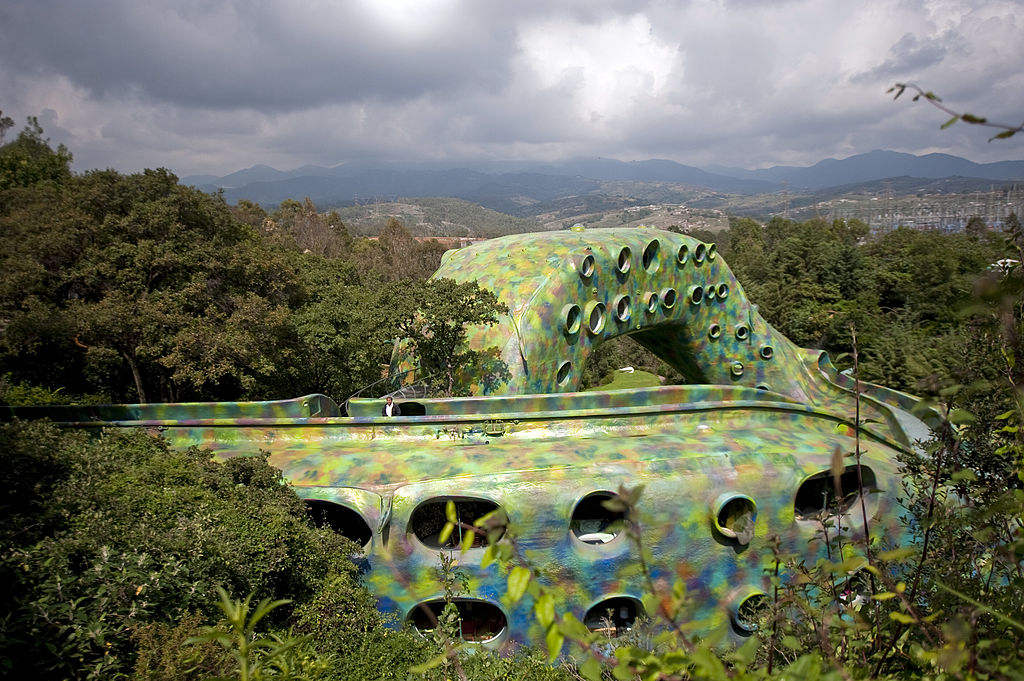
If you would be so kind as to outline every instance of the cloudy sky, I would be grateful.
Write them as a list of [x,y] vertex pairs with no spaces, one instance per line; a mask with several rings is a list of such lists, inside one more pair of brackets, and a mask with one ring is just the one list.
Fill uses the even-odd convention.
[[262,162],[285,171],[305,164],[332,165],[356,159],[406,160],[535,159],[599,156],[630,160],[665,158],[691,165],[719,164],[751,168],[782,164],[802,165],[877,149],[952,153],[980,162],[1024,159],[1024,136],[988,143],[992,130],[959,124],[942,132],[943,112],[908,98],[894,102],[885,92],[894,82],[911,81],[939,93],[947,105],[1018,126],[1024,119],[1024,2],[1020,0],[791,0],[10,0],[0,3],[0,109],[21,126],[28,115],[37,115],[50,138],[71,148],[77,170],[108,166],[126,172],[164,165],[182,175],[229,172]]

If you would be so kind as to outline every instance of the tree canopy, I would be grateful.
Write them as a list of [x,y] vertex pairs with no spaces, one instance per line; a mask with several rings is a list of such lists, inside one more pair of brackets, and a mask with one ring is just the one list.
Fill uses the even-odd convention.
[[[26,126],[14,141],[0,147],[0,191],[16,187],[28,187],[44,183],[61,184],[71,177],[70,166],[73,157],[64,145],[59,145],[56,150],[51,148],[48,140],[43,135],[43,130],[35,117],[30,117]],[[13,126],[13,121],[0,113],[0,143],[9,128]]]
[[[341,400],[383,376],[396,339],[407,333],[422,350],[425,366],[447,372],[470,356],[454,352],[455,327],[442,316],[455,310],[467,313],[466,322],[484,321],[498,306],[494,295],[476,288],[451,290],[440,283],[425,284],[445,249],[434,241],[419,242],[396,220],[389,221],[378,239],[353,239],[336,213],[320,214],[311,201],[286,201],[271,215],[247,201],[230,208],[221,197],[183,186],[164,168],[126,176],[111,170],[70,174],[70,155],[62,147],[52,150],[35,120],[18,138],[0,148],[0,167],[10,168],[0,192],[0,373],[9,384],[36,386],[106,401],[162,401],[272,399],[319,391]],[[428,328],[410,322],[413,318],[428,320]]]

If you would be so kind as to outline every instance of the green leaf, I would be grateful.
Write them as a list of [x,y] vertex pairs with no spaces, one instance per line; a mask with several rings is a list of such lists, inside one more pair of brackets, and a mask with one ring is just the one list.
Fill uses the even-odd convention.
[[999,133],[990,138],[989,141],[1000,139],[1007,139],[1014,136],[1018,130],[1010,129]]
[[748,641],[741,646],[733,653],[731,661],[734,665],[739,665],[744,668],[754,663],[758,651],[761,643],[756,637],[751,637]]
[[947,129],[961,119],[956,115],[950,119],[946,122],[940,126],[940,129]]
[[617,681],[634,681],[636,676],[631,668],[623,660],[613,669],[612,674]]
[[424,674],[428,671],[437,667],[444,663],[448,657],[447,653],[443,653],[434,657],[419,665],[415,665],[408,668],[410,672],[416,674]]
[[646,591],[641,597],[641,603],[644,609],[644,612],[657,612],[660,607],[660,598],[656,595]]
[[489,522],[492,517],[499,511],[497,510],[488,512],[486,515],[481,516],[474,521],[473,525],[477,527],[482,527]]
[[536,601],[534,605],[534,612],[539,623],[546,629],[550,628],[555,622],[555,606],[553,596],[549,593],[543,593]]
[[269,599],[263,599],[258,603],[257,607],[250,617],[246,627],[250,631],[255,630],[256,625],[268,614],[276,608],[292,603],[291,599],[284,599],[273,601]]
[[977,481],[977,477],[974,472],[968,469],[962,469],[952,474],[951,479],[954,482],[972,482]]
[[578,670],[579,674],[589,681],[600,681],[602,677],[602,669],[600,663],[593,657],[589,657],[579,666]]
[[559,630],[567,637],[578,642],[582,642],[586,640],[590,637],[590,630],[572,614],[567,612],[562,618],[558,625]]
[[621,497],[612,497],[602,501],[600,506],[613,513],[624,513],[629,509],[627,504]]
[[561,652],[562,646],[564,642],[564,637],[560,632],[557,627],[550,627],[547,632],[546,637],[546,642],[549,654],[549,658],[552,662],[558,657]]
[[801,650],[803,646],[802,646],[800,642],[795,636],[791,635],[787,635],[782,638],[781,643],[785,647],[793,651]]
[[936,415],[935,404],[927,399],[923,399],[914,405],[911,409],[911,413],[916,417],[923,420]]
[[456,524],[459,522],[456,510],[456,506],[453,500],[449,499],[446,504],[446,518],[449,523]]
[[954,384],[952,385],[946,386],[939,391],[939,395],[943,397],[949,397],[955,395],[965,387],[961,384]]
[[976,419],[972,413],[960,408],[954,408],[949,415],[949,421],[955,425],[969,425],[975,423]]
[[858,555],[853,555],[839,563],[831,564],[830,569],[833,574],[842,575],[842,574],[851,575],[867,566],[867,561],[866,557]]
[[472,530],[468,530],[463,537],[461,545],[461,551],[465,552],[472,548],[475,539],[476,533]]
[[508,578],[508,586],[507,595],[511,603],[515,603],[519,602],[525,593],[531,578],[531,573],[527,568],[520,566],[516,566],[511,571]]
[[485,549],[481,559],[480,565],[481,569],[485,569],[495,561],[495,551],[493,545],[488,545]]
[[451,522],[447,522],[442,529],[439,535],[438,539],[440,544],[444,545],[448,540],[451,536],[455,528],[455,524]]
[[903,613],[897,612],[890,612],[889,616],[891,619],[904,624],[913,624],[916,620],[912,617]]

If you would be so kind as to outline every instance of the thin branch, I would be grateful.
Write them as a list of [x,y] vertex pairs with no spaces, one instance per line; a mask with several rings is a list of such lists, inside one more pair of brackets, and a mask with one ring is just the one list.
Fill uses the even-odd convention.
[[986,118],[969,113],[960,113],[955,111],[942,103],[942,99],[930,91],[926,91],[912,83],[896,83],[887,90],[887,95],[895,92],[894,100],[899,98],[907,89],[914,90],[917,94],[913,96],[912,101],[923,99],[952,117],[941,126],[944,129],[959,121],[971,124],[995,128],[1003,131],[991,137],[988,141],[1009,138],[1019,132],[1024,132],[1024,122],[1014,125],[992,122]]

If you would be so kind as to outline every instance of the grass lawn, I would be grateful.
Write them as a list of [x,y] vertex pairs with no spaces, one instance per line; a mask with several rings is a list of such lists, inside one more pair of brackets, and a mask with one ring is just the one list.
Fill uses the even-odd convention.
[[616,371],[612,374],[612,381],[599,386],[590,388],[586,391],[598,391],[628,389],[634,388],[653,387],[661,385],[659,377],[651,373],[643,371],[637,370],[631,373]]

